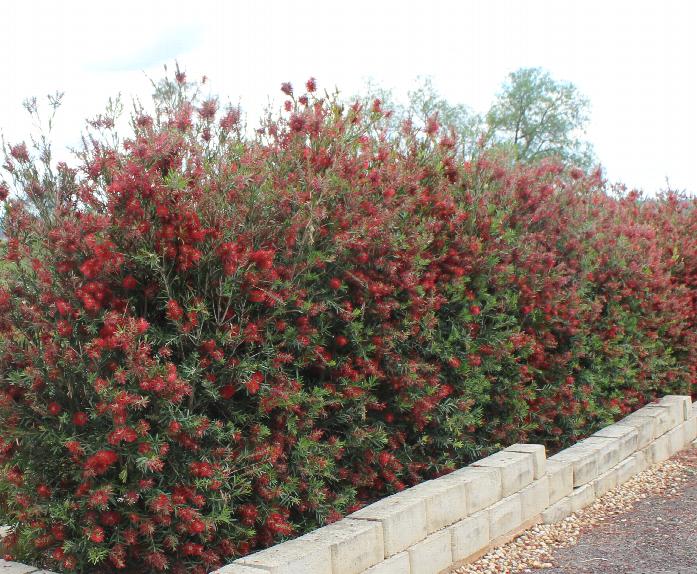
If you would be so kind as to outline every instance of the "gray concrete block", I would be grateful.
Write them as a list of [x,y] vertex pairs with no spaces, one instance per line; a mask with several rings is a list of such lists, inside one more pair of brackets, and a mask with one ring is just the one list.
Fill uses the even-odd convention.
[[[268,572],[267,570],[263,570],[258,568],[241,564],[232,563],[212,572],[211,574],[264,574],[264,572]],[[0,572],[4,572],[1,569]]]
[[591,483],[593,486],[596,498],[599,498],[609,491],[615,488],[618,484],[618,478],[617,467],[616,467],[602,474]]
[[676,404],[682,413],[682,420],[687,420],[692,418],[692,404],[691,397],[687,395],[666,395],[659,400],[659,404],[663,405],[667,404],[671,405]]
[[665,404],[651,403],[636,411],[636,416],[652,416],[656,417],[656,437],[660,436],[679,425],[683,421],[683,416],[681,406],[677,404]]
[[598,473],[598,464],[595,449],[583,449],[571,447],[561,451],[548,459],[548,461],[554,460],[558,461],[571,463],[573,470],[573,484],[575,488],[591,481],[597,477]]
[[558,460],[550,460],[547,461],[546,467],[549,485],[549,494],[550,504],[553,504],[570,494],[573,489],[573,466],[571,462]]
[[273,546],[256,553],[238,559],[232,564],[255,567],[273,574],[332,574],[331,562],[331,550],[328,545],[307,540],[295,539]]
[[636,474],[640,473],[647,469],[651,465],[647,460],[645,451],[639,451],[635,453],[629,458],[635,462],[635,468]]
[[617,486],[619,486],[634,476],[639,472],[638,458],[632,457],[628,458],[623,461],[616,467],[617,479]]
[[489,508],[490,528],[490,538],[493,539],[505,535],[519,527],[523,523],[522,514],[522,508],[521,499],[519,494],[514,494],[501,500]]
[[578,448],[589,448],[594,450],[597,463],[597,469],[598,475],[605,473],[617,465],[620,460],[620,450],[621,444],[619,439],[603,437],[593,436],[583,440],[577,444]]
[[549,506],[549,480],[547,474],[540,479],[535,481],[520,491],[522,519],[523,522],[539,514]]
[[647,447],[642,451],[645,455],[648,466],[654,465],[667,459],[672,455],[671,448],[671,442],[670,438],[667,434],[663,434],[656,439]]
[[34,566],[30,566],[16,562],[12,562],[3,560],[0,560],[0,573],[5,574],[24,574],[37,573],[40,569]]
[[381,523],[376,521],[360,520],[346,518],[337,522],[313,531],[299,538],[330,546],[332,567],[332,574],[358,574],[370,567],[382,561],[384,557],[384,543]]
[[570,515],[572,513],[571,504],[571,500],[569,497],[565,497],[548,507],[542,514],[542,519],[545,524],[553,524],[559,522]]
[[405,551],[395,555],[372,567],[366,570],[363,574],[410,574],[411,570],[410,565],[409,553]]
[[412,574],[438,574],[452,564],[451,533],[446,529],[429,535],[426,539],[419,542],[408,549]]
[[451,535],[451,545],[453,562],[463,560],[483,549],[488,545],[490,538],[490,522],[489,511],[485,510],[477,513],[456,523],[449,528]]
[[630,416],[623,419],[616,424],[623,426],[629,426],[635,428],[638,432],[636,449],[639,450],[646,448],[654,439],[657,425],[655,417],[643,416],[638,416],[632,417]]
[[586,484],[575,489],[569,497],[571,505],[572,512],[577,512],[590,505],[595,501],[594,485],[592,483]]
[[546,468],[546,454],[545,447],[540,444],[520,443],[516,443],[504,449],[506,451],[533,454],[534,478],[535,480],[539,479],[545,474]]
[[617,423],[609,426],[602,429],[593,435],[594,437],[609,438],[617,440],[619,444],[619,461],[624,460],[633,454],[637,449],[639,431],[633,426],[625,425]]
[[653,420],[653,440],[664,434],[673,427],[671,425],[672,423],[670,410],[665,407],[659,407],[655,404],[651,409],[647,406],[629,415],[620,421],[623,424],[629,424],[636,419],[645,418],[649,418]]
[[437,479],[440,480],[450,480],[464,483],[466,488],[467,510],[469,515],[473,514],[492,505],[502,498],[502,483],[500,470],[495,468],[490,468],[467,466]]
[[400,497],[407,497],[422,498],[426,504],[427,530],[429,534],[456,522],[467,516],[467,488],[465,482],[459,481],[435,479],[419,484],[400,493]]
[[685,434],[687,429],[682,422],[679,426],[673,429],[666,434],[669,440],[670,456],[671,456],[683,449],[686,443],[686,439]]
[[500,451],[474,463],[470,466],[477,467],[497,468],[501,473],[502,487],[502,496],[505,497],[517,492],[532,482],[534,478],[534,463],[532,454],[515,452]]
[[348,516],[355,519],[379,521],[382,526],[384,546],[384,556],[389,557],[404,550],[423,539],[427,536],[426,502],[419,498],[402,497],[396,494],[372,504]]
[[684,422],[682,426],[684,430],[684,447],[688,446],[691,442],[697,438],[697,417],[691,417]]

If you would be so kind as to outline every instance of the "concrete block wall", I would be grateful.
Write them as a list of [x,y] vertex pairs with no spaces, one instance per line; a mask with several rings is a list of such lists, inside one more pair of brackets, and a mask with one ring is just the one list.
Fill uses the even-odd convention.
[[[538,522],[557,522],[591,504],[599,497],[650,466],[664,460],[693,443],[697,446],[697,405],[685,396],[667,396],[547,459],[543,445],[516,444],[447,475],[424,483],[373,503],[337,522],[297,538],[236,560],[212,574],[441,574],[472,560]],[[0,574],[51,574],[32,567],[0,560]]]
[[367,506],[338,522],[296,539],[240,559],[213,574],[391,574],[437,574],[451,570],[481,555],[489,549],[535,523],[559,521],[593,503],[596,499],[648,467],[668,458],[697,439],[697,405],[685,396],[667,396],[547,459],[543,445],[516,444],[445,476],[421,484]]

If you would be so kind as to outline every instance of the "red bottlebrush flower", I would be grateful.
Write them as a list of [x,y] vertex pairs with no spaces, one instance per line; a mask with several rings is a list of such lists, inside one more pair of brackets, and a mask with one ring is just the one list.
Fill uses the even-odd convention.
[[227,113],[220,121],[220,126],[224,131],[229,131],[239,123],[241,115],[239,108],[230,108]]
[[217,100],[211,99],[203,102],[199,110],[199,114],[202,119],[207,120],[211,120],[214,118],[217,111]]
[[189,466],[191,474],[197,477],[202,478],[209,478],[214,476],[214,468],[210,463],[206,462],[192,462]]
[[480,366],[482,362],[482,358],[478,355],[474,354],[470,354],[468,358],[468,361],[471,366],[476,367]]
[[292,96],[293,92],[292,86],[290,82],[285,82],[281,84],[281,90],[284,94],[288,96]]
[[85,470],[93,472],[96,475],[100,475],[106,473],[111,466],[115,464],[118,459],[118,455],[114,451],[108,450],[101,450],[87,459],[84,465]]
[[302,116],[297,114],[293,114],[289,121],[289,126],[292,132],[300,132],[304,130],[305,126],[305,120]]
[[56,402],[51,402],[48,406],[48,411],[50,415],[56,416],[60,414],[62,410],[62,408],[60,404]]
[[167,303],[166,308],[166,314],[168,319],[175,322],[179,321],[183,315],[183,310],[175,300],[170,299]]
[[461,362],[459,358],[455,357],[451,357],[448,361],[448,363],[451,367],[456,369],[460,368],[461,364]]
[[231,399],[234,395],[236,391],[236,390],[233,384],[228,384],[223,386],[220,390],[220,394],[222,398],[227,400]]
[[100,543],[104,541],[105,537],[104,529],[99,526],[94,526],[85,530],[85,533],[91,542],[96,543]]
[[25,143],[21,143],[10,147],[10,154],[13,158],[21,163],[29,162],[29,154]]
[[138,284],[136,278],[131,275],[127,275],[122,281],[122,285],[124,289],[128,290],[132,290],[136,288]]
[[9,189],[6,184],[2,183],[0,183],[0,201],[5,201],[9,195]]
[[199,519],[195,519],[186,525],[186,530],[191,534],[199,534],[205,531],[206,529],[205,523]]
[[306,88],[309,93],[312,93],[316,91],[317,87],[316,82],[316,78],[312,77],[307,80],[306,84]]
[[340,335],[335,338],[335,342],[338,347],[343,347],[347,345],[348,343],[348,339],[344,336]]
[[338,278],[335,277],[329,280],[329,287],[334,290],[336,290],[340,289],[342,285],[342,281]]
[[119,524],[121,520],[121,516],[118,512],[114,511],[105,511],[100,513],[99,518],[101,523],[105,526],[111,527],[115,526]]
[[264,375],[260,372],[256,372],[245,382],[245,386],[248,392],[252,395],[257,393],[261,385],[264,380]]
[[293,533],[293,526],[288,522],[284,516],[279,513],[274,512],[269,514],[264,525],[269,529],[269,531],[276,535],[287,536]]
[[471,315],[477,316],[481,314],[481,309],[480,307],[476,305],[472,305],[471,307],[470,305],[470,312],[473,314]]
[[40,484],[37,488],[36,491],[39,496],[43,498],[47,498],[51,496],[51,491],[49,487],[44,484]]

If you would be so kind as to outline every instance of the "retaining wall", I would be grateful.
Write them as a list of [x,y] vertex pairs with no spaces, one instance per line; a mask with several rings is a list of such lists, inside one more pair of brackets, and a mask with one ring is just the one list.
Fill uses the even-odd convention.
[[370,505],[329,526],[242,558],[218,570],[213,574],[437,574],[454,569],[481,556],[491,548],[506,542],[523,530],[539,522],[556,522],[589,505],[596,499],[651,465],[663,461],[688,445],[697,438],[697,406],[688,396],[666,396],[658,402],[647,405],[617,423],[604,428],[590,437],[548,458],[542,445],[516,444],[445,476],[423,483]]
[[[590,437],[548,458],[542,445],[516,444],[445,476],[423,483],[370,505],[335,523],[294,539],[244,557],[218,570],[212,574],[435,574],[446,572],[479,557],[493,547],[503,544],[525,529],[539,522],[556,522],[592,503],[596,499],[651,465],[665,460],[697,439],[697,403],[686,396],[666,396],[659,401],[645,406],[617,423],[604,428]],[[0,574],[53,574],[35,567],[0,560]]]

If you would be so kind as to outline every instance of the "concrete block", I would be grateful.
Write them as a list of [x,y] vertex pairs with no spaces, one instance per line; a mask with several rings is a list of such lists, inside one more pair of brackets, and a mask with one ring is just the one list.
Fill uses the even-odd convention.
[[534,458],[532,454],[515,452],[500,451],[474,463],[470,466],[477,467],[497,468],[501,473],[502,487],[502,496],[505,497],[517,492],[532,482],[534,478]]
[[346,518],[337,522],[313,531],[300,538],[308,540],[329,546],[331,552],[332,574],[359,574],[368,568],[382,561],[384,557],[384,543],[381,522]]
[[522,519],[523,522],[539,514],[549,506],[549,481],[546,475],[540,479],[535,481],[520,491]]
[[548,507],[542,514],[542,519],[545,524],[553,524],[559,522],[570,515],[572,513],[571,506],[571,501],[569,497],[565,497]]
[[575,489],[569,497],[571,505],[572,512],[577,512],[590,505],[595,501],[594,485],[592,483],[586,484]]
[[468,516],[490,506],[502,498],[502,487],[501,474],[499,469],[468,466],[436,479],[440,481],[447,480],[465,483],[466,488],[467,508]]
[[609,426],[602,429],[593,435],[594,437],[609,438],[617,440],[619,444],[619,461],[623,460],[629,457],[637,450],[638,438],[639,433],[636,427],[617,423]]
[[617,425],[634,427],[638,432],[636,449],[639,450],[646,448],[655,438],[655,431],[657,426],[655,417],[645,416],[639,416],[631,417],[631,415],[621,420]]
[[679,425],[683,420],[683,416],[681,406],[676,403],[671,404],[669,403],[665,404],[651,403],[636,411],[636,416],[652,416],[656,417],[656,437],[660,436]]
[[617,486],[619,486],[634,476],[639,472],[639,466],[636,458],[633,456],[622,461],[616,468],[617,478]]
[[617,465],[620,460],[620,450],[621,444],[619,439],[593,436],[580,441],[577,446],[580,448],[589,448],[594,450],[597,463],[597,469],[598,475],[605,473]]
[[691,442],[697,438],[697,417],[691,417],[685,421],[682,425],[684,429],[684,440],[685,438],[684,447],[688,446]]
[[572,447],[561,451],[548,459],[549,461],[554,460],[571,463],[573,470],[573,484],[575,488],[591,481],[597,477],[598,473],[598,464],[594,449],[583,449]]
[[645,449],[643,451],[646,457],[647,462],[649,466],[659,463],[667,459],[672,455],[671,448],[671,439],[667,434],[663,434],[656,439]]
[[255,567],[273,574],[331,574],[331,551],[328,545],[315,542],[305,539],[293,539],[236,560],[233,564]]
[[685,434],[687,429],[682,422],[679,426],[666,433],[666,435],[669,439],[670,443],[670,455],[675,454],[684,448],[686,443],[686,439]]
[[641,408],[630,415],[622,419],[622,424],[637,418],[646,417],[652,418],[654,422],[653,433],[654,440],[676,426],[678,422],[676,418],[677,411],[668,406],[652,403]]
[[[262,570],[251,566],[247,566],[240,564],[233,563],[225,566],[211,573],[212,574],[264,574],[267,570]],[[0,572],[4,572],[4,571],[0,569]]]
[[659,400],[659,404],[663,405],[667,404],[671,405],[676,404],[682,413],[683,421],[692,418],[692,404],[691,397],[687,395],[666,395]]
[[490,527],[490,538],[494,539],[504,535],[519,527],[522,523],[522,508],[521,499],[519,494],[515,494],[501,500],[495,504],[489,509]]
[[573,489],[573,465],[569,462],[558,460],[548,460],[546,466],[549,485],[549,494],[550,504],[553,504],[570,494]]
[[593,486],[596,498],[599,498],[609,491],[615,488],[618,484],[618,476],[617,469],[616,467],[602,474],[591,483]]
[[447,530],[443,530],[430,535],[425,539],[409,548],[408,550],[411,567],[411,572],[415,574],[437,574],[449,567],[452,563],[451,538],[451,533]]
[[353,519],[378,521],[382,526],[384,546],[384,554],[386,558],[395,555],[427,537],[426,502],[419,498],[400,497],[398,493],[372,504],[348,516]]
[[9,562],[5,560],[0,560],[0,571],[3,574],[29,574],[32,572],[37,572],[39,569],[35,566],[28,566],[25,564],[21,564],[18,562]]
[[516,443],[504,449],[506,451],[533,454],[534,478],[535,480],[539,479],[545,474],[546,466],[546,454],[544,445],[523,443]]
[[489,511],[485,510],[477,513],[456,523],[449,528],[451,535],[451,545],[453,562],[463,560],[474,554],[487,546],[490,539],[490,522]]
[[[366,570],[363,574],[410,574],[411,570],[410,565],[409,553],[405,551],[395,555],[372,567]],[[263,574],[259,572],[258,574]]]
[[644,451],[639,451],[630,457],[635,463],[636,474],[642,472],[648,468],[650,464],[647,460],[646,455]]
[[406,498],[411,497],[424,499],[426,506],[427,530],[429,534],[456,522],[467,516],[467,493],[466,482],[436,479],[419,484],[400,493],[399,497]]

